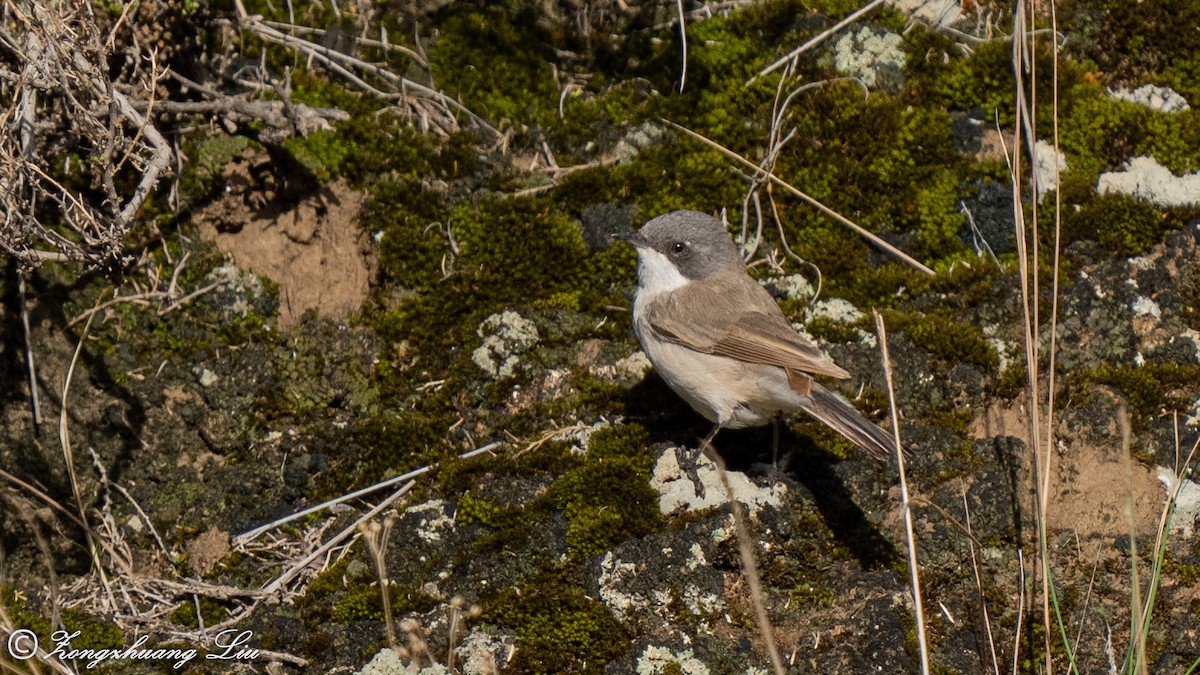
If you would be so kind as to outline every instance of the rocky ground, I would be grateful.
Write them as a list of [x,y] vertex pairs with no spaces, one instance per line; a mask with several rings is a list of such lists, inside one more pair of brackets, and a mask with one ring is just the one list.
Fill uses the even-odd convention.
[[[1074,0],[1057,5],[1059,124],[1054,126],[1049,16],[1039,16],[1031,57],[1038,157],[1023,156],[1021,215],[1037,248],[1037,397],[1029,389],[1020,257],[1007,155],[1016,146],[1010,7],[901,1],[873,10],[805,52],[791,68],[760,72],[855,9],[854,2],[772,2],[686,4],[687,70],[675,6],[414,3],[248,7],[268,20],[326,27],[321,45],[440,88],[471,114],[429,99],[382,100],[317,62],[221,22],[235,11],[219,4],[175,12],[219,48],[289,79],[293,100],[350,113],[329,129],[280,141],[246,120],[178,132],[185,156],[177,211],[152,201],[153,232],[128,243],[132,264],[103,272],[56,264],[5,271],[0,342],[0,627],[32,630],[47,653],[56,627],[79,632],[70,647],[94,650],[132,645],[142,636],[161,649],[197,649],[191,672],[772,672],[769,641],[790,673],[918,672],[921,662],[897,464],[877,463],[803,416],[784,424],[776,458],[770,429],[721,432],[716,444],[745,515],[762,592],[752,589],[727,492],[710,462],[698,469],[703,491],[680,470],[675,449],[695,447],[709,427],[664,385],[641,353],[629,325],[635,254],[606,236],[678,207],[726,214],[760,278],[789,316],[853,376],[837,388],[881,424],[889,409],[872,309],[887,321],[932,672],[1110,672],[1130,660],[1158,673],[1190,672],[1200,655],[1200,491],[1185,465],[1200,423],[1200,38],[1176,27],[1200,21],[1189,2]],[[926,276],[664,120],[703,134],[774,172],[932,268]],[[61,672],[62,654],[20,661],[10,644],[0,663],[18,671]],[[100,664],[99,672],[169,671],[165,656]],[[1045,511],[1039,519],[1035,457],[1049,455]],[[249,655],[207,660],[245,631]],[[21,314],[25,309],[36,370],[36,417]],[[1131,631],[1131,607],[1153,600],[1145,631]],[[384,27],[403,54],[360,40]],[[756,620],[756,596],[768,608],[770,641]],[[1043,557],[1054,602],[1043,615]],[[174,62],[198,80],[208,61]],[[1034,410],[1039,420],[1040,456],[1029,434]]]

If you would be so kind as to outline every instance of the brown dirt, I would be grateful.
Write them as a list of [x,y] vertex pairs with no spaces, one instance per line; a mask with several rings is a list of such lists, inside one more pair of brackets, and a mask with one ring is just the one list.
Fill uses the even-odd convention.
[[[1052,483],[1046,519],[1051,530],[1072,532],[1085,539],[1097,535],[1103,537],[1128,536],[1130,529],[1127,510],[1132,503],[1135,529],[1138,535],[1152,535],[1156,532],[1165,496],[1163,488],[1152,469],[1137,461],[1124,462],[1119,444],[1111,447],[1088,443],[1077,437],[1064,439],[1060,432],[1060,445],[1052,459]],[[994,406],[971,428],[973,438],[985,438],[997,435],[1009,435],[1028,441],[1029,423],[1025,406],[1017,404],[1011,406]],[[1029,452],[1020,457],[1023,471],[1032,475],[1032,459]],[[1035,513],[1031,495],[1024,495],[1026,513]],[[1119,437],[1115,418],[1106,436]]]
[[220,250],[230,255],[238,266],[278,283],[280,291],[279,328],[285,328],[295,324],[305,311],[314,310],[320,316],[340,320],[359,307],[367,295],[374,263],[369,238],[359,229],[357,220],[366,197],[341,180],[325,186],[285,208],[274,204],[280,200],[267,191],[265,200],[254,184],[266,157],[243,156],[230,163],[222,172],[229,188],[223,196],[198,212],[194,218],[203,237],[214,242]]

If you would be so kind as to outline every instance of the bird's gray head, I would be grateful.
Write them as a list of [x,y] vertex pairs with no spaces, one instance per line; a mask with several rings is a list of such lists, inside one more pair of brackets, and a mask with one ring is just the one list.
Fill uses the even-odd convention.
[[624,237],[638,248],[640,267],[644,273],[647,265],[668,262],[687,281],[707,278],[716,274],[733,270],[744,271],[744,263],[736,247],[722,223],[711,216],[697,211],[676,211],[652,219],[635,234]]

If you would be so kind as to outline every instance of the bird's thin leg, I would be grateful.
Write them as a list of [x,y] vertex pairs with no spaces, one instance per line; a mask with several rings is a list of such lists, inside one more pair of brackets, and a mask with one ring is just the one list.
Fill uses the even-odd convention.
[[779,470],[779,465],[778,460],[779,456],[780,434],[781,414],[776,414],[772,419],[772,466],[774,470]]
[[718,422],[707,436],[703,440],[699,448],[698,452],[703,453],[711,457],[711,453],[715,452],[712,448],[712,442],[716,435],[723,427],[722,423]]
[[723,427],[723,423],[718,422],[711,431],[702,441],[698,448],[694,451],[688,451],[682,448],[676,448],[676,458],[682,470],[694,485],[697,497],[703,498],[706,492],[703,483],[698,474],[698,461],[701,453],[713,460],[715,453],[711,442]]

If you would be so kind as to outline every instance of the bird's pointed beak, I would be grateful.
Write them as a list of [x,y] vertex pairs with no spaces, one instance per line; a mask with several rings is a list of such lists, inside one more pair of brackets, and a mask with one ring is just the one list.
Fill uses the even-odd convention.
[[621,232],[619,233],[612,233],[611,236],[613,239],[627,242],[637,247],[645,247],[650,244],[637,232]]

